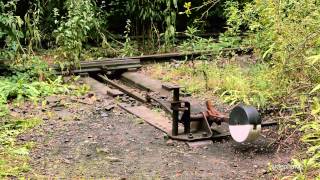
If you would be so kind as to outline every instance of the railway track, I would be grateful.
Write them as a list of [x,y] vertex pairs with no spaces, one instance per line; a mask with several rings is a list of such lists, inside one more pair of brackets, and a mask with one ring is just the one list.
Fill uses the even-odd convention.
[[[67,66],[53,65],[51,69],[54,69],[58,75],[72,74],[89,73],[94,73],[109,72],[125,70],[130,69],[136,69],[141,68],[143,64],[151,62],[178,60],[194,59],[200,56],[205,55],[210,55],[215,54],[218,52],[206,51],[199,51],[195,52],[182,52],[170,53],[160,54],[148,55],[128,57],[118,58],[103,58],[98,60],[90,61],[82,61],[78,64],[71,66]],[[248,47],[243,48],[225,48],[220,50],[219,52],[231,52],[242,53],[252,51],[252,48]]]
[[[218,140],[224,138],[229,138],[231,134],[228,130],[228,125],[230,122],[230,118],[224,113],[222,113],[215,109],[209,101],[205,103],[191,97],[184,97],[180,95],[178,90],[183,87],[173,84],[167,84],[157,80],[152,79],[137,71],[124,72],[116,77],[104,74],[95,74],[90,76],[87,73],[87,78],[103,85],[98,86],[100,89],[104,88],[111,97],[117,97],[120,102],[118,106],[124,110],[142,119],[151,125],[167,134],[172,139],[190,142],[208,140]],[[276,125],[276,122],[265,122],[267,123],[256,122],[257,124],[261,124],[262,127],[272,126]],[[156,112],[153,110],[156,109],[162,109],[162,113]],[[108,93],[111,91],[118,91],[117,95],[114,93]],[[92,86],[96,85],[90,84]]]
[[[69,70],[62,68],[61,74],[69,72],[86,76],[89,85],[97,87],[107,95],[120,99],[119,107],[132,114],[142,119],[153,126],[167,134],[172,139],[190,142],[208,140],[215,140],[232,136],[237,142],[243,142],[256,138],[262,127],[271,126],[278,124],[275,122],[262,123],[259,113],[254,107],[238,106],[233,109],[229,115],[218,110],[212,105],[211,101],[202,102],[191,97],[185,97],[180,94],[181,86],[174,84],[162,83],[161,81],[153,79],[137,71],[142,67],[141,58],[146,61],[164,58],[164,59],[175,58],[181,55],[172,53],[164,55],[154,55],[139,57],[108,59],[104,59],[97,61],[85,62],[81,63],[79,68]],[[243,129],[245,126],[250,128],[244,131],[247,132],[247,137],[241,138],[237,138],[232,129]],[[162,109],[164,113],[160,114],[152,110],[155,108]]]

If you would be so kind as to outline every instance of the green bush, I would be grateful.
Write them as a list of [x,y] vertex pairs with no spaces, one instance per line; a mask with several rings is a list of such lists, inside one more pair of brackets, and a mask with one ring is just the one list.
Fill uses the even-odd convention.
[[4,58],[5,59],[13,59],[17,56],[19,51],[22,50],[22,45],[21,47],[20,41],[24,36],[24,34],[22,30],[23,23],[24,23],[22,19],[18,16],[15,15],[16,5],[18,0],[12,0],[5,3],[2,0],[0,3],[0,43],[3,38],[5,42],[5,46],[3,50],[0,49],[0,59]]
[[251,3],[247,3],[241,10],[237,3],[227,3],[229,19],[228,18],[229,33],[237,34],[242,27],[246,27],[249,33],[249,37],[246,42],[256,48],[257,53],[262,60],[267,60],[276,65],[279,71],[279,75],[284,75],[295,81],[303,81],[309,83],[319,83],[319,71],[313,71],[319,68],[319,64],[315,64],[311,65],[308,61],[308,57],[317,58],[320,51],[320,8],[318,0],[300,0],[274,1],[256,0]]
[[[313,170],[319,167],[319,100],[315,97],[319,96],[320,70],[320,10],[320,0],[288,0],[284,1],[268,0],[254,0],[253,2],[247,3],[241,8],[238,3],[226,3],[229,17],[228,22],[229,28],[227,34],[239,34],[241,29],[246,29],[248,36],[246,43],[255,47],[256,53],[261,61],[268,62],[275,77],[275,83],[280,84],[285,91],[282,96],[282,102],[285,107],[297,106],[292,103],[299,104],[300,102],[296,99],[304,99],[300,108],[294,108],[299,117],[297,123],[302,126],[301,131],[304,133],[302,141],[310,145],[307,155],[302,161],[294,160],[294,164],[300,167],[300,171],[295,178],[298,179],[308,179],[318,175],[310,175],[309,170]],[[305,104],[310,104],[311,101],[313,106]]]
[[28,119],[13,119],[9,117],[0,117],[0,174],[0,178],[17,177],[21,176],[21,174],[30,170],[28,163],[29,159],[29,152],[32,146],[31,142],[20,145],[16,144],[16,137],[20,134],[25,132],[41,124],[42,120],[36,118]]
[[286,90],[281,90],[282,86],[274,82],[273,75],[269,70],[269,64],[259,64],[261,65],[252,64],[247,67],[242,67],[237,63],[226,64],[223,68],[218,62],[202,61],[203,62],[196,61],[193,65],[181,63],[178,67],[173,67],[169,64],[164,66],[156,65],[153,69],[152,75],[157,78],[160,78],[165,81],[175,82],[185,87],[187,92],[197,95],[202,94],[208,96],[219,95],[225,102],[233,105],[240,102],[253,105],[262,108],[266,107],[271,104],[280,103],[277,98],[284,94]]
[[[84,43],[88,41],[89,37],[93,37],[93,33],[99,34],[100,26],[102,20],[97,16],[98,12],[93,1],[89,0],[69,0],[64,3],[67,9],[67,16],[62,18],[61,22],[57,21],[55,22],[61,24],[56,31],[55,29],[56,38],[56,42],[61,48],[65,58],[71,60],[79,61],[81,56],[82,51],[84,46],[83,42]],[[56,18],[59,16],[58,9],[54,9]]]

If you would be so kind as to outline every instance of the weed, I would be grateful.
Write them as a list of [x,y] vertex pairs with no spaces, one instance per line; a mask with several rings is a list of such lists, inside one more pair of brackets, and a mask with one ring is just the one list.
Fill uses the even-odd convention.
[[67,84],[63,84],[62,76],[57,77],[53,76],[49,70],[47,65],[38,58],[34,57],[33,59],[26,64],[26,66],[15,65],[12,69],[14,73],[7,76],[0,76],[0,116],[4,116],[8,112],[7,107],[7,102],[12,102],[19,103],[25,100],[30,100],[34,102],[39,102],[40,98],[48,96],[55,94],[73,94],[79,96],[85,94],[89,89],[89,87],[85,85],[81,86],[76,86]]
[[0,58],[14,59],[18,56],[20,55],[19,51],[24,51],[20,42],[20,41],[24,36],[22,29],[23,21],[19,16],[15,16],[14,14],[18,0],[11,0],[5,3],[1,1],[0,4],[0,39],[4,38],[5,40],[5,45],[6,43],[5,50],[7,51],[0,51]]
[[[236,2],[230,2],[226,4],[228,15],[228,19],[227,23],[229,26],[228,33],[235,34],[239,34],[242,29],[246,29],[249,35],[246,42],[256,48],[256,54],[260,57],[260,61],[269,62],[271,66],[270,71],[273,71],[275,79],[274,83],[282,84],[283,94],[282,92],[283,99],[281,105],[285,107],[294,107],[295,111],[299,114],[296,123],[301,126],[301,129],[304,134],[302,141],[310,146],[306,154],[308,157],[298,158],[302,161],[293,160],[295,165],[300,167],[300,171],[294,179],[308,179],[316,176],[309,176],[311,170],[319,168],[319,123],[318,125],[320,108],[318,97],[320,70],[319,72],[320,26],[320,10],[319,1],[315,0],[309,1],[304,0],[270,1],[264,1],[256,0],[241,6]],[[272,98],[280,97],[272,94]]]
[[30,129],[34,128],[42,123],[42,120],[36,118],[32,119],[13,119],[10,117],[2,117],[0,120],[0,177],[14,176],[17,177],[22,173],[27,172],[30,168],[28,164],[29,156],[29,151],[33,146],[33,142],[26,143],[22,145],[16,145],[16,138],[19,134],[24,133]]
[[[320,162],[320,122],[319,124],[320,118],[320,101],[316,96],[310,100],[307,99],[301,100],[301,110],[297,111],[299,112],[298,118],[302,119],[297,122],[300,126],[300,130],[305,133],[302,137],[302,141],[308,145],[306,153],[303,157],[298,157],[292,161],[294,166],[298,167],[299,171],[295,174],[294,179],[310,179],[315,176],[320,177],[319,171],[320,165],[319,160]],[[317,87],[311,91],[311,94],[316,93]],[[306,105],[307,102],[311,102],[311,108]],[[307,117],[308,122],[302,121]],[[313,115],[310,118],[309,114]],[[317,176],[313,174],[318,173]]]
[[[60,27],[54,32],[56,35],[56,42],[60,47],[62,51],[65,58],[76,62],[80,60],[81,55],[83,47],[83,42],[86,42],[88,39],[92,30],[95,29],[99,32],[99,28],[101,20],[96,16],[96,10],[94,7],[93,1],[89,0],[85,0],[81,1],[77,0],[66,0],[66,5],[68,12],[67,17],[62,17],[63,20],[61,21],[56,20],[56,23],[60,23]],[[59,11],[55,8],[55,17],[59,17]]]
[[133,120],[136,125],[144,124],[144,120],[140,118],[136,118]]
[[131,21],[132,20],[128,19],[125,28],[126,29],[124,33],[125,35],[125,39],[124,48],[120,51],[122,51],[121,54],[122,57],[128,56],[132,56],[136,54],[137,54],[137,50],[135,50],[134,46],[133,48],[133,44],[131,40],[129,34],[130,36],[131,28]]
[[251,65],[247,67],[242,67],[237,64],[229,64],[222,68],[221,68],[217,62],[200,61],[196,61],[195,66],[191,66],[188,64],[181,64],[177,67],[173,68],[170,64],[162,65],[155,65],[155,71],[152,75],[165,81],[172,81],[185,87],[187,93],[197,94],[216,95],[221,96],[224,101],[231,104],[235,104],[239,102],[255,105],[259,107],[265,107],[272,102],[276,101],[276,97],[280,96],[282,92],[277,84],[274,84],[272,78],[269,78],[271,75],[267,64],[262,64],[258,66],[254,65]]

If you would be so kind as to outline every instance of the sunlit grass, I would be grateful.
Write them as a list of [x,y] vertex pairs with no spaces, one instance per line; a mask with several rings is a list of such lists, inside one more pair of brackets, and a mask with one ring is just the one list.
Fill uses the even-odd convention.
[[193,65],[189,62],[174,65],[169,63],[153,65],[150,70],[152,76],[161,80],[169,82],[177,83],[185,87],[186,92],[196,95],[219,96],[226,102],[232,104],[240,102],[247,104],[251,104],[259,107],[263,107],[274,101],[278,94],[281,94],[280,88],[281,84],[274,83],[272,71],[270,69],[267,64],[254,64],[243,67],[236,63],[225,64],[222,66],[216,62],[200,61],[196,61]]
[[28,172],[30,169],[28,162],[29,162],[29,150],[35,145],[31,141],[21,145],[16,143],[16,137],[21,134],[27,132],[31,129],[41,124],[43,121],[37,118],[29,119],[15,119],[7,116],[0,119],[0,155],[0,177],[19,177],[23,173]]

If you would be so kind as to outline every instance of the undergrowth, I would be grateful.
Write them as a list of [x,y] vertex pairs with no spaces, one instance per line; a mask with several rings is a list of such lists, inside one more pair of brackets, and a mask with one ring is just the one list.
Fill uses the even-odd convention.
[[50,71],[48,66],[44,63],[37,57],[32,57],[31,60],[23,65],[15,64],[11,64],[12,68],[6,72],[4,76],[0,76],[0,116],[6,115],[7,111],[7,105],[9,102],[17,104],[25,100],[29,100],[37,103],[43,97],[49,96],[55,94],[64,94],[77,93],[79,94],[81,87],[75,87],[68,84],[64,84],[61,76],[56,77]]
[[16,138],[19,134],[24,133],[41,124],[43,121],[37,118],[27,119],[17,119],[7,116],[5,117],[0,117],[0,178],[9,177],[19,177],[21,174],[29,171],[30,167],[28,163],[29,159],[29,153],[30,149],[34,146],[34,142],[29,142],[22,144],[16,144]]
[[238,48],[240,46],[241,38],[237,36],[235,37],[230,37],[222,35],[220,36],[219,40],[212,38],[203,38],[196,35],[199,31],[197,27],[189,26],[188,26],[186,31],[185,32],[185,33],[188,38],[178,45],[178,50],[183,52],[204,51],[211,51],[213,55],[214,54],[218,54],[222,49],[227,48],[233,48],[237,47]]
[[[276,79],[275,83],[280,84],[286,90],[282,97],[282,106],[293,109],[293,113],[289,115],[288,119],[293,120],[303,133],[302,141],[309,146],[303,156],[298,157],[292,162],[302,168],[291,178],[300,179],[307,179],[320,178],[320,172],[315,170],[319,169],[320,154],[319,147],[320,143],[319,138],[319,98],[320,81],[319,77],[320,59],[320,11],[319,0],[293,0],[279,1],[273,0],[267,1],[259,0],[255,0],[241,5],[237,2],[230,2],[226,3],[228,18],[227,22],[228,26],[228,33],[238,35],[241,31],[246,30],[248,35],[246,43],[255,47],[256,54],[259,58],[260,62],[266,62],[271,65],[270,71],[274,72]],[[286,122],[281,123],[286,124]]]
[[283,93],[279,85],[273,83],[272,75],[268,68],[268,64],[260,64],[258,65],[254,64],[247,67],[242,67],[237,63],[222,65],[217,62],[203,61],[197,61],[193,64],[189,63],[182,63],[176,66],[168,63],[164,65],[157,64],[152,68],[153,70],[152,76],[167,81],[175,82],[185,87],[185,90],[189,93],[198,95],[200,94],[210,96],[218,95],[226,102],[230,104],[235,104],[241,102],[259,107],[265,107],[271,103],[269,102],[275,102],[277,97],[278,97]]
[[29,61],[23,64],[12,64],[10,68],[0,74],[0,177],[18,177],[31,169],[28,164],[29,160],[29,150],[33,147],[34,143],[30,142],[23,144],[16,144],[16,138],[19,134],[28,132],[28,130],[33,128],[42,123],[42,120],[35,118],[28,119],[12,117],[10,115],[10,108],[15,107],[19,107],[19,105],[26,101],[30,101],[36,104],[41,104],[45,103],[43,99],[44,97],[57,94],[82,95],[87,92],[88,88],[84,86],[76,86],[69,84],[65,84],[61,76],[57,77],[52,74],[46,64],[39,58],[34,56],[35,57],[30,57]]

